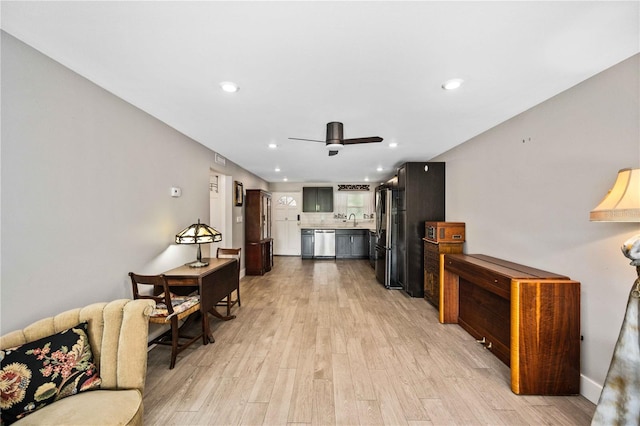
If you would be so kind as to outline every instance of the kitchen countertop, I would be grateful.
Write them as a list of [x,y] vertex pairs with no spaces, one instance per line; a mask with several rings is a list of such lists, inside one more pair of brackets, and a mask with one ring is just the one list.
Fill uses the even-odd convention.
[[353,224],[343,225],[330,224],[318,225],[304,224],[306,225],[299,225],[301,229],[322,229],[329,230],[327,229],[344,230],[358,230],[371,231],[375,231],[375,228],[373,228],[368,225],[359,225],[353,226]]

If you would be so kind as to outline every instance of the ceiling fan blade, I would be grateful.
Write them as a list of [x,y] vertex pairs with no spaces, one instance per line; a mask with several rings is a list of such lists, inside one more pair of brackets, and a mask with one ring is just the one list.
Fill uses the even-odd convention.
[[331,150],[328,155],[331,156],[333,156],[337,155],[339,151],[335,150]]
[[342,142],[345,144],[350,144],[371,143],[376,143],[380,142],[384,139],[380,137],[375,136],[377,137],[368,137],[360,138],[348,139],[344,139]]
[[326,143],[326,141],[314,140],[310,139],[298,138],[291,138],[291,137],[287,139],[293,140],[310,141],[317,142]]

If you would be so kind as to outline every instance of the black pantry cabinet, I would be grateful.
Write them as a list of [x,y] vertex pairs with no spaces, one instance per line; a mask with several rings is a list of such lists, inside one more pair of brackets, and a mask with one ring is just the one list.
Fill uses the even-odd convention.
[[423,241],[426,221],[445,221],[445,162],[410,162],[402,165],[398,170],[397,213],[396,217],[398,230],[397,253],[398,282],[411,297],[424,297],[423,252]]

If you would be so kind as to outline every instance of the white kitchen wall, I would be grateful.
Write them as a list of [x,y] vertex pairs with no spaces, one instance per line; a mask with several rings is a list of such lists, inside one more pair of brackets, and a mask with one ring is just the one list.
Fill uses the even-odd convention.
[[[206,220],[209,216],[209,177],[210,167],[243,182],[245,188],[267,188],[267,183],[228,160],[225,167],[214,162],[215,153],[12,37],[2,31],[1,84],[2,88],[1,171],[1,232],[0,333],[23,327],[37,319],[91,303],[132,297],[128,271],[158,273],[195,258],[195,246],[173,245],[175,234],[198,219]],[[233,223],[233,245],[244,246],[244,223]],[[182,188],[182,197],[172,198],[169,190],[173,185]],[[242,207],[234,207],[234,216],[243,217]],[[205,244],[203,254],[209,253]]]
[[[640,167],[640,55],[631,58],[433,159],[446,162],[446,217],[448,221],[466,221],[466,253],[483,253],[565,275],[581,282],[582,374],[582,393],[596,403],[607,371],[624,313],[628,294],[636,275],[635,270],[621,253],[620,246],[629,237],[640,232],[638,223],[598,223],[589,221],[589,214],[612,186],[619,168]],[[458,99],[464,102],[463,92]]]
[[[338,183],[304,182],[306,183],[294,182],[271,182],[268,189],[273,192],[300,192],[302,195],[302,188],[306,186],[312,187],[321,186],[327,187],[332,185],[334,192],[334,212],[330,213],[301,213],[300,227],[311,226],[331,226],[335,224],[342,224],[347,220],[341,218],[337,219],[333,216],[343,211],[339,211],[339,201],[336,203],[336,195],[339,194],[338,187]],[[371,202],[369,206],[369,214],[375,212],[375,187],[378,185],[370,182],[342,182],[339,184],[362,185],[369,185],[371,198]],[[364,220],[359,218],[357,221],[359,226],[373,228],[375,227],[375,219]]]

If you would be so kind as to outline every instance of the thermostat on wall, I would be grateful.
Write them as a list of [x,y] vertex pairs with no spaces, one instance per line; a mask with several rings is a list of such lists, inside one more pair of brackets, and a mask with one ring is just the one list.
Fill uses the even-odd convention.
[[181,188],[177,187],[172,187],[171,190],[171,196],[174,197],[180,197],[181,195]]

